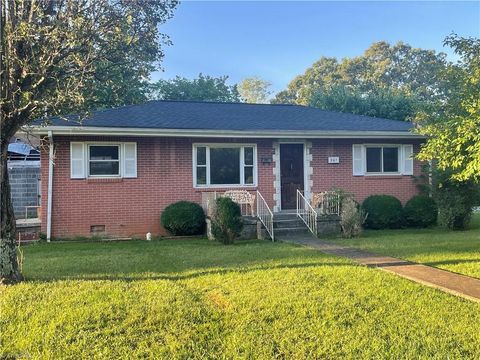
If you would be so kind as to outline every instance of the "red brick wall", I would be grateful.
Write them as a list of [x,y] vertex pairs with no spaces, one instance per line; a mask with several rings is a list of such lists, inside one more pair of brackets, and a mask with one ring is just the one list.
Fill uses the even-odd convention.
[[[192,143],[197,142],[232,142],[216,139],[157,138],[151,137],[146,138],[64,137],[54,137],[55,149],[55,159],[53,189],[52,237],[90,236],[90,225],[105,225],[107,233],[122,236],[144,236],[148,232],[155,234],[166,234],[160,225],[160,214],[167,205],[180,200],[200,202],[202,190],[193,188],[192,169]],[[70,179],[70,140],[77,141],[137,141],[137,178],[129,179]],[[264,194],[271,194],[267,199],[273,207],[273,164],[261,164],[260,157],[272,157],[272,142],[268,140],[253,141],[245,138],[234,142],[257,143],[258,164],[258,189]],[[48,172],[48,153],[41,153],[42,189],[42,232],[46,233],[46,227]],[[250,188],[253,192],[257,188]],[[226,189],[214,189],[220,191]]]
[[[312,177],[313,181],[312,192],[319,192],[331,189],[333,187],[339,187],[353,194],[357,201],[362,201],[371,194],[387,194],[395,196],[403,203],[407,201],[418,192],[416,184],[413,180],[413,176],[393,176],[389,175],[381,176],[353,176],[352,161],[352,145],[365,143],[400,144],[412,144],[412,141],[389,140],[379,141],[373,141],[369,139],[359,140],[346,140],[339,139],[335,140],[316,140],[312,141],[312,161],[313,173]],[[414,159],[414,176],[421,175],[421,163]],[[328,156],[339,156],[340,160],[340,164],[328,164]],[[419,152],[420,144],[418,141],[414,143],[414,150],[415,154]]]
[[[192,143],[197,142],[221,142],[256,143],[258,160],[258,189],[263,195],[271,207],[273,207],[274,182],[273,163],[262,165],[261,158],[272,158],[272,140],[260,140],[244,139],[234,140],[212,139],[163,138],[58,137],[54,136],[55,150],[55,159],[53,189],[52,237],[90,236],[90,225],[105,225],[107,233],[122,236],[143,236],[148,232],[155,234],[166,234],[160,225],[160,214],[167,205],[180,200],[201,201],[201,192],[206,190],[194,189],[192,175]],[[410,176],[394,177],[352,177],[352,140],[314,140],[312,149],[313,192],[323,191],[335,186],[340,187],[355,194],[356,198],[360,200],[373,193],[382,193],[396,195],[403,203],[416,193],[416,188]],[[70,179],[70,140],[79,141],[137,141],[137,178],[129,179]],[[42,187],[42,232],[46,232],[48,169],[48,153],[42,152],[41,157]],[[340,164],[327,164],[327,156],[340,156]],[[416,161],[415,172],[419,173],[420,166]]]

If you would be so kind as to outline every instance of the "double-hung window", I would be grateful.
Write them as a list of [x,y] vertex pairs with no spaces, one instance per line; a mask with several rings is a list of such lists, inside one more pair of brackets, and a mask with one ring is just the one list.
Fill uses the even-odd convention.
[[199,187],[246,186],[255,186],[256,180],[256,149],[255,145],[219,144],[208,145],[200,144],[196,144],[193,151],[194,157],[194,186]]
[[71,179],[98,178],[112,178],[116,177],[131,178],[137,177],[137,147],[135,142],[108,143],[92,142],[70,142],[70,153]]
[[399,154],[400,154],[398,146],[366,146],[366,173],[399,173]]
[[408,144],[399,145],[393,144],[388,144],[382,145],[378,144],[353,144],[352,149],[353,171],[353,176],[376,175],[413,175],[413,144]]
[[120,176],[120,145],[92,145],[91,143],[88,147],[88,175],[91,177],[100,176],[104,177],[111,176]]

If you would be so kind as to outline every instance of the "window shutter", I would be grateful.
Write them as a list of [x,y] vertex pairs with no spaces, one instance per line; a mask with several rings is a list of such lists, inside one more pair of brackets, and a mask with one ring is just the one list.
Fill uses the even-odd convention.
[[71,179],[80,179],[85,178],[85,144],[80,142],[70,142],[71,172]]
[[353,172],[354,177],[355,176],[363,176],[364,174],[364,149],[363,145],[359,144],[354,144],[352,147]]
[[136,143],[124,143],[123,170],[123,177],[128,178],[137,178],[137,158]]
[[403,150],[403,174],[406,175],[413,175],[413,145],[409,144],[410,145],[404,145],[402,146]]

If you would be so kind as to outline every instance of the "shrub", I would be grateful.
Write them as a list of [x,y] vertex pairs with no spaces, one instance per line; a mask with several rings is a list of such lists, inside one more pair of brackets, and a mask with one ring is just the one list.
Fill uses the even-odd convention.
[[406,204],[404,208],[404,219],[407,226],[416,227],[426,227],[431,226],[436,224],[438,215],[438,208],[436,203],[434,199],[430,197],[423,195],[419,195],[411,198]]
[[367,217],[365,222],[365,226],[372,229],[398,228],[402,226],[403,213],[402,204],[398,199],[393,196],[387,195],[373,195],[365,199],[361,207],[367,212]]
[[350,197],[347,197],[343,199],[341,206],[340,223],[342,229],[342,233],[344,237],[349,238],[355,237],[360,235],[363,229],[362,228],[367,216],[366,216],[365,212],[354,199]]
[[229,198],[225,197],[220,197],[215,202],[214,213],[212,219],[212,233],[215,239],[225,244],[232,244],[234,241],[240,234],[243,228],[243,223],[240,206]]
[[460,182],[450,179],[442,179],[435,190],[434,193],[434,197],[438,205],[439,211],[439,215],[438,219],[440,225],[452,230],[462,230],[467,228],[470,222],[473,210],[473,206],[477,204],[479,193],[478,184],[471,182]]
[[205,223],[205,215],[201,206],[195,203],[186,201],[180,201],[166,207],[161,216],[161,225],[173,235],[196,235],[204,233]]
[[347,199],[352,199],[356,204],[356,202],[354,199],[354,195],[351,193],[339,187],[333,187],[329,189],[329,191],[338,195],[338,200],[340,207],[340,212],[342,211],[342,207],[344,203]]
[[480,205],[480,185],[472,180],[465,181],[461,182],[452,178],[454,173],[451,169],[441,170],[433,166],[425,166],[423,170],[423,175],[418,178],[418,185],[420,190],[426,195],[432,195],[438,207],[438,221],[439,225],[452,230],[462,230],[468,227],[473,211],[473,207]]

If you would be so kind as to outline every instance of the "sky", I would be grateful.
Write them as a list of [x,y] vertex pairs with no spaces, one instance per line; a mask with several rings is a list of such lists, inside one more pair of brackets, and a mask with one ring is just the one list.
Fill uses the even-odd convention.
[[173,44],[165,48],[165,57],[162,63],[163,72],[152,73],[152,80],[173,78],[177,75],[189,78],[196,77],[200,72],[206,75],[217,76],[228,75],[230,84],[236,83],[247,77],[258,76],[271,82],[274,93],[284,89],[293,78],[301,73],[322,56],[342,58],[358,56],[374,42],[383,40],[393,44],[402,41],[416,47],[446,52],[452,62],[457,59],[449,48],[442,47],[444,38],[452,32],[465,36],[480,37],[480,0],[467,2],[389,2],[385,1],[367,2],[336,2],[236,1],[183,1],[175,11],[173,18],[159,29],[169,36]]

